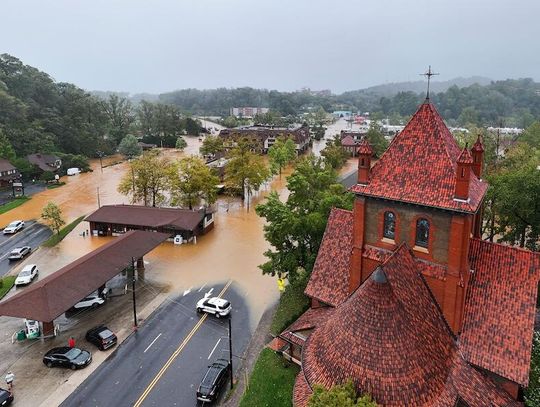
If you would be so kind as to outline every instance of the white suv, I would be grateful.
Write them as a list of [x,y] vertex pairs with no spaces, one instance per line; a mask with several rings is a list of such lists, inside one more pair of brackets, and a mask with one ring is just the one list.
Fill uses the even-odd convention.
[[215,297],[210,298],[206,297],[198,301],[196,308],[199,313],[205,312],[210,314],[214,314],[217,318],[224,317],[230,314],[232,307],[229,301],[221,298]]
[[13,234],[24,228],[24,221],[20,220],[15,220],[17,221],[13,221],[3,229],[3,234]]
[[99,306],[100,305],[104,304],[105,300],[96,294],[94,294],[84,298],[77,303],[72,307],[75,309],[90,308],[95,308]]

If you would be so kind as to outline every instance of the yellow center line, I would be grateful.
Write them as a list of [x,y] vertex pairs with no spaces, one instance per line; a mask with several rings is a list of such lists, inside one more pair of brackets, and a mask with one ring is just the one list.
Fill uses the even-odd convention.
[[[190,340],[206,319],[208,314],[205,314],[194,327],[167,361],[160,370],[147,387],[141,395],[134,405],[134,407],[140,407],[146,398],[166,371],[176,358],[182,351]],[[230,279],[217,297],[221,297],[233,282]]]

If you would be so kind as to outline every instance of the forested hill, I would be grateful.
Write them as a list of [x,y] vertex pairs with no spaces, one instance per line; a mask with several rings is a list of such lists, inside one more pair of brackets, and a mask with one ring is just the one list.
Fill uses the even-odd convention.
[[[339,95],[327,94],[307,91],[283,92],[272,90],[245,88],[222,88],[211,90],[185,89],[159,95],[160,102],[173,104],[184,110],[194,114],[215,115],[227,115],[231,106],[253,106],[268,107],[284,115],[294,115],[321,106],[327,111],[350,109],[363,112],[379,112],[385,115],[395,115],[407,116],[412,114],[425,97],[425,90],[418,93],[410,91],[400,92],[393,96],[384,96],[365,90],[345,92]],[[446,120],[453,124],[493,125],[503,120],[506,126],[526,127],[535,119],[540,118],[540,84],[530,79],[508,80],[492,82],[485,86],[475,84],[461,88],[455,85],[442,92],[432,92],[431,98]]]

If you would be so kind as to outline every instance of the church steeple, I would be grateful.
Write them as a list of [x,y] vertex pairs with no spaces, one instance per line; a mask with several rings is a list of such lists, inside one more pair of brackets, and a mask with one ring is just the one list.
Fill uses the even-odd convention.
[[473,159],[468,149],[467,145],[462,151],[457,161],[456,172],[456,180],[454,197],[457,199],[466,200],[469,198],[470,176],[470,170],[473,163]]
[[472,169],[476,176],[480,179],[482,174],[483,166],[483,158],[484,148],[481,136],[478,135],[477,139],[473,146],[471,150],[473,161]]

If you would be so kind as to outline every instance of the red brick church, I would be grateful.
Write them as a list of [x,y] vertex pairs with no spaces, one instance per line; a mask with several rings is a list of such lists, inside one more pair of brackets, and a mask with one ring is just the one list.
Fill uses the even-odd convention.
[[282,353],[303,367],[295,382],[293,401],[296,407],[305,406],[315,383],[328,387],[353,379],[359,393],[369,393],[380,406],[517,406],[528,381],[540,262],[540,255],[521,249],[481,240],[482,204],[488,185],[482,178],[483,146],[480,137],[471,149],[460,149],[434,106],[426,99],[401,133],[395,137],[387,150],[375,165],[371,165],[372,150],[364,138],[358,149],[358,183],[350,189],[355,193],[354,211],[332,209],[314,268],[305,293],[311,300],[311,308],[279,336],[278,343]]

